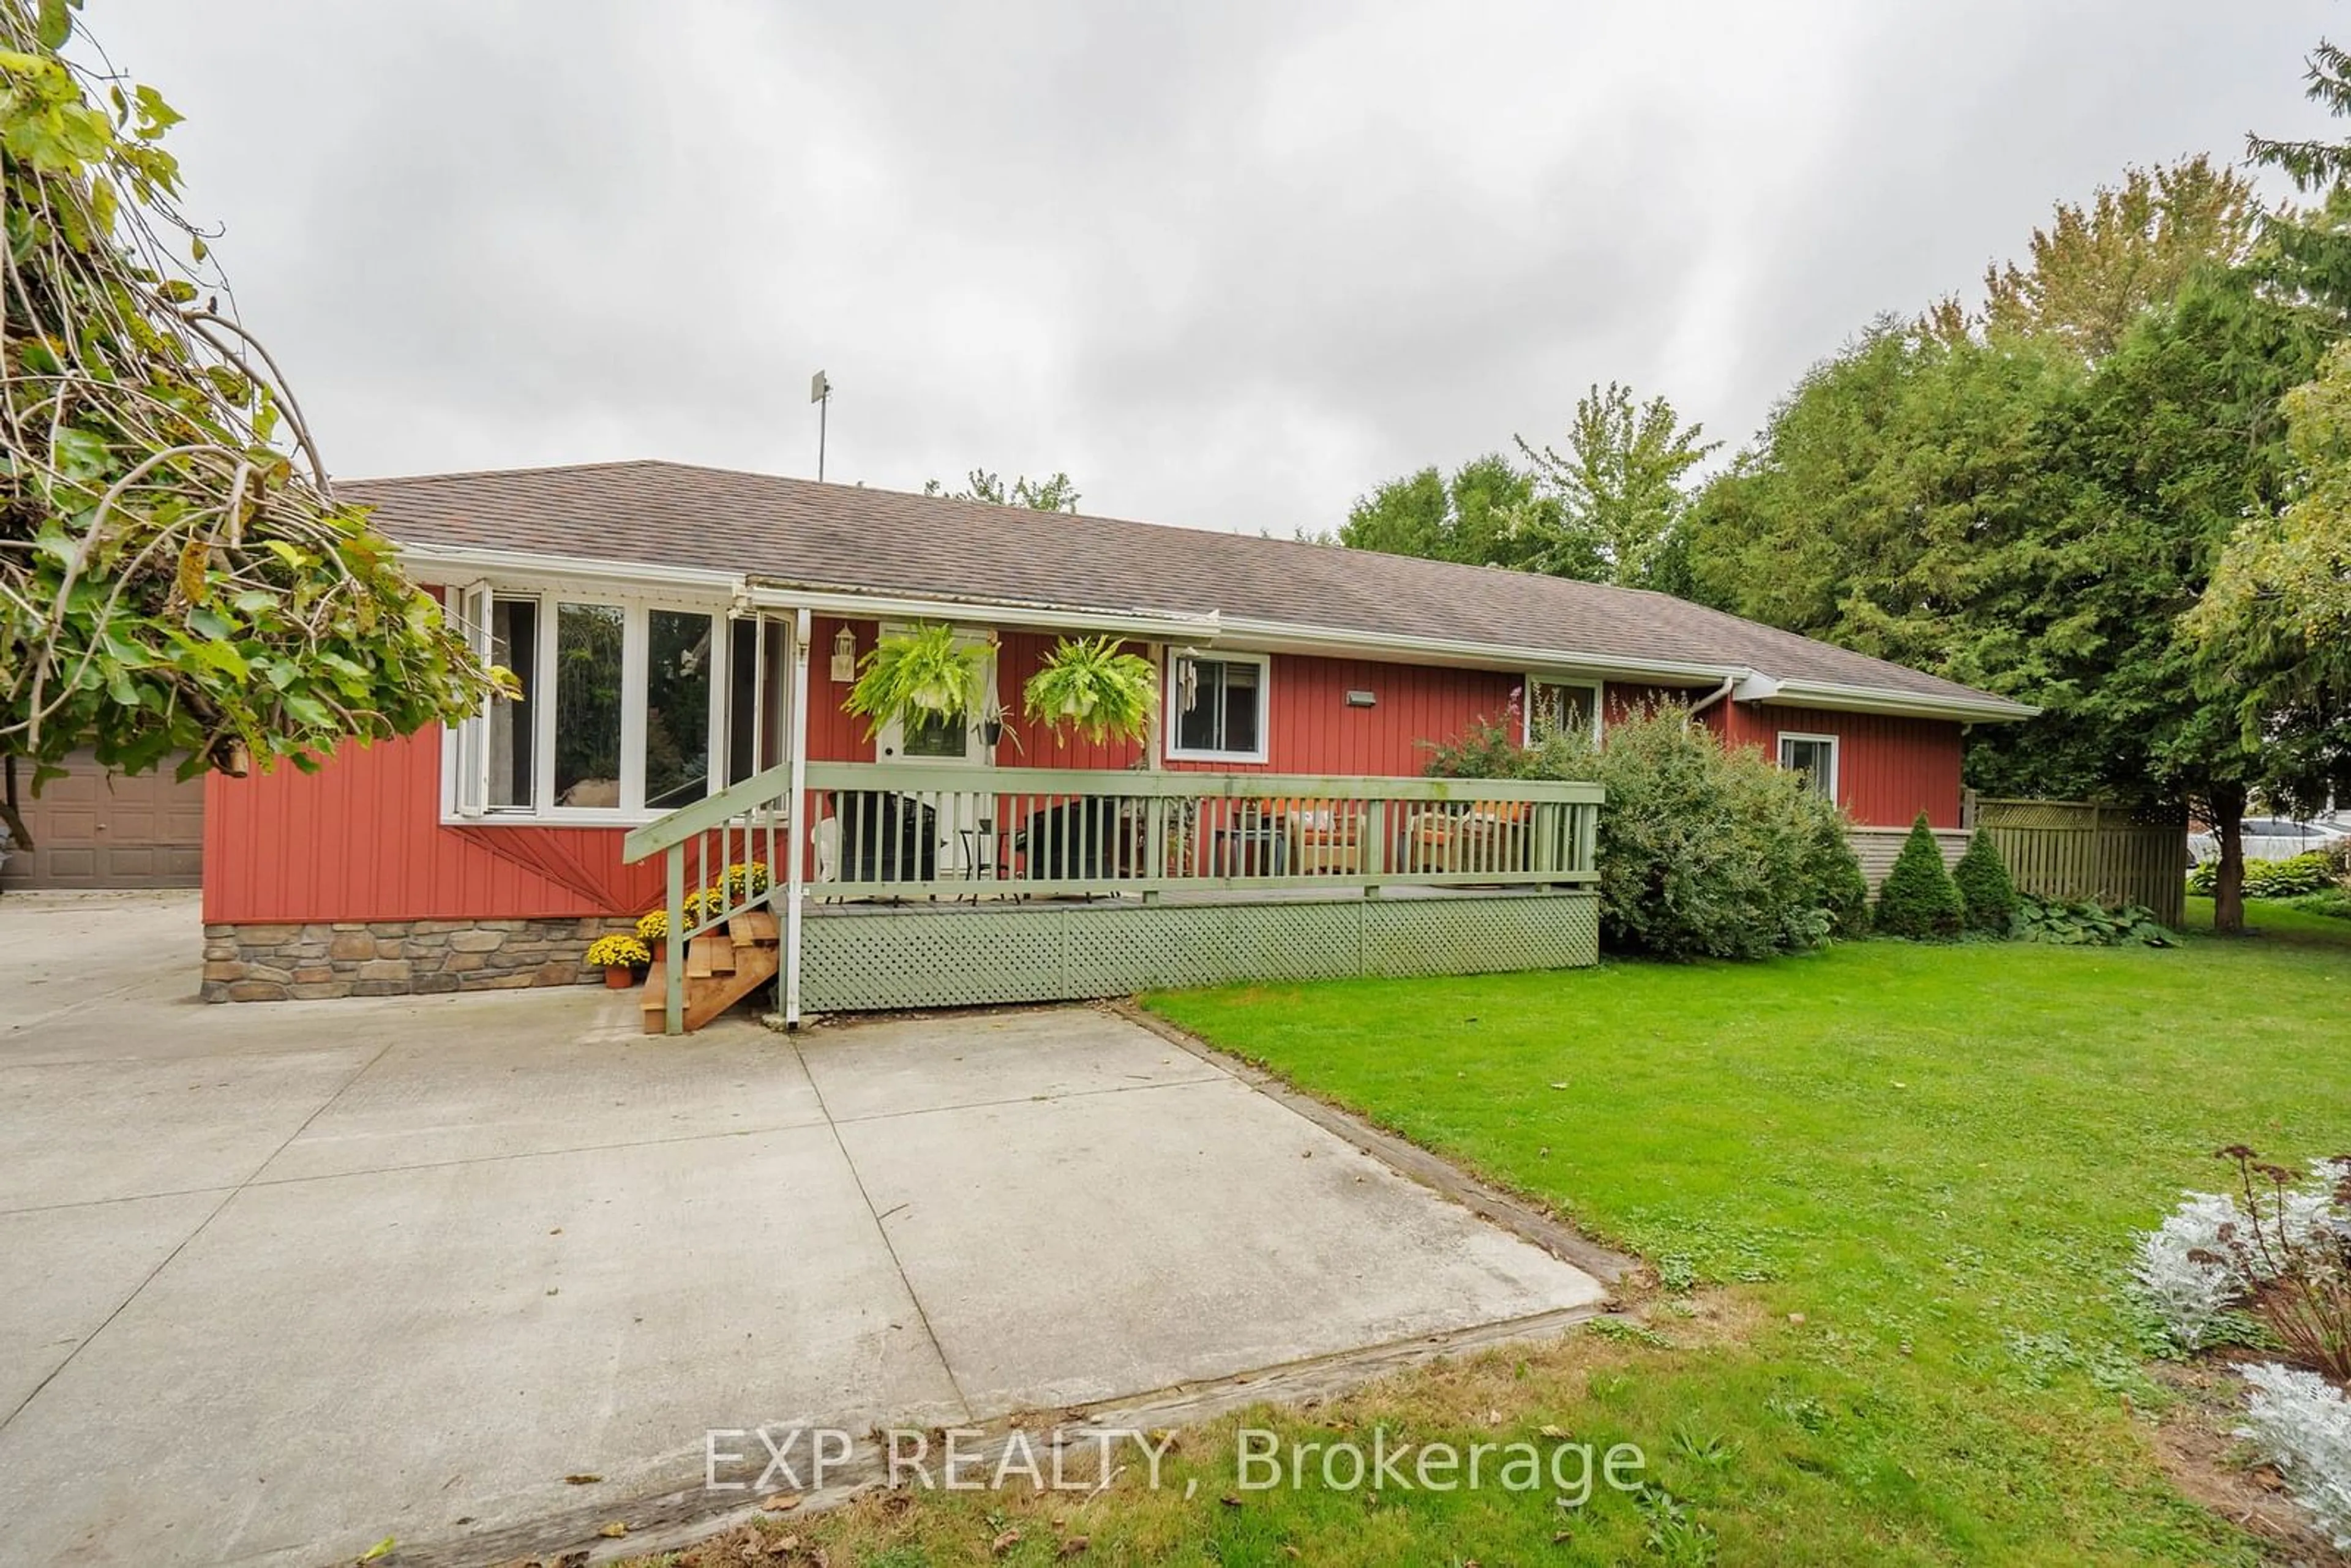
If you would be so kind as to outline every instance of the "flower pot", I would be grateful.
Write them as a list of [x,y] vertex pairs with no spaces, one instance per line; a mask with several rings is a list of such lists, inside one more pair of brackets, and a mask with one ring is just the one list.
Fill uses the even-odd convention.
[[654,964],[663,962],[665,956],[666,937],[657,937],[651,940],[648,945],[652,960]]
[[605,968],[605,985],[610,989],[624,989],[632,987],[635,978],[634,971],[627,966],[611,966]]
[[990,747],[994,747],[1001,743],[1005,727],[1001,720],[992,719],[985,722],[982,726],[982,734],[984,744]]

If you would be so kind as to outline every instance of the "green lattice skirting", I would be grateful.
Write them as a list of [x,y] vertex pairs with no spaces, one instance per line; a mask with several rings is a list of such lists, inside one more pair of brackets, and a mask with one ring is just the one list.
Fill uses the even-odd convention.
[[1479,897],[1307,900],[1223,904],[951,906],[811,914],[804,929],[801,992],[804,1010],[824,1012],[1093,998],[1157,988],[1243,981],[1471,973],[1583,967],[1597,961],[1597,899],[1587,891]]

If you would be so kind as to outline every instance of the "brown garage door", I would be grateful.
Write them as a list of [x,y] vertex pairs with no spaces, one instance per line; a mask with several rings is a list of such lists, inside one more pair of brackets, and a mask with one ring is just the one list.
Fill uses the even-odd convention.
[[195,887],[202,883],[203,779],[177,782],[168,771],[138,777],[110,776],[85,754],[68,759],[67,777],[50,779],[37,798],[28,795],[26,764],[20,762],[20,803],[37,848],[15,851],[0,872],[0,883],[8,888],[77,889]]

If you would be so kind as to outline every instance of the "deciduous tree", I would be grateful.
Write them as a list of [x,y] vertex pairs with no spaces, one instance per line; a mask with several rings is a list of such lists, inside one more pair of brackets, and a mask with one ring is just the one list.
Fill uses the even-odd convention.
[[998,474],[976,468],[967,475],[967,489],[948,492],[941,481],[935,479],[925,482],[924,495],[1044,511],[1076,512],[1081,497],[1071,477],[1060,470],[1047,478],[1034,480],[1025,476],[1017,476],[1008,489]]
[[2032,231],[2024,264],[2012,261],[1987,268],[1982,319],[1990,329],[2058,338],[2093,360],[2107,354],[2142,311],[2175,298],[2199,268],[2241,264],[2249,256],[2263,215],[2249,180],[2200,154],[2164,167],[2128,169],[2118,185],[2098,187],[2089,204],[2058,203],[2051,225]]
[[1683,425],[1670,402],[1661,395],[1636,404],[1630,388],[1613,381],[1604,390],[1595,383],[1578,402],[1562,452],[1514,438],[1533,472],[1539,492],[1559,503],[1550,515],[1528,515],[1518,525],[1525,565],[1531,570],[1634,587],[1670,587],[1680,527],[1689,503],[1687,477],[1720,443],[1705,442],[1700,423]]
[[1387,483],[1355,502],[1339,533],[1339,542],[1348,547],[1469,564],[1520,565],[1523,539],[1541,528],[1543,514],[1556,507],[1536,497],[1534,481],[1499,454],[1489,454],[1465,463],[1448,478],[1433,465]]
[[[85,72],[64,57],[79,0],[0,0],[0,178],[8,258],[0,274],[0,437],[6,444],[0,492],[0,754],[31,760],[37,787],[68,754],[89,748],[106,766],[136,773],[175,762],[183,775],[286,758],[305,768],[343,738],[392,737],[471,713],[496,685],[430,599],[402,576],[391,544],[334,496],[318,444],[266,351],[217,301],[222,283],[205,239],[175,211],[180,169],[161,142],[180,118],[152,88]],[[25,834],[12,798],[5,811],[13,831]]]

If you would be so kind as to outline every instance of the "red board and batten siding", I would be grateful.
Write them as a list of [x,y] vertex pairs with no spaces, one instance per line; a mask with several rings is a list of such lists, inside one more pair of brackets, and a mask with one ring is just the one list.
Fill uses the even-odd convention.
[[[204,909],[207,922],[253,923],[572,917],[623,912],[650,905],[659,885],[658,862],[625,868],[619,861],[621,830],[581,827],[447,827],[441,823],[441,730],[432,728],[402,740],[345,747],[310,776],[285,765],[239,780],[212,775],[206,791]],[[485,835],[515,835],[490,848]]]
[[1775,758],[1781,732],[1836,737],[1839,803],[1857,825],[1871,827],[1907,828],[1923,810],[1933,828],[1958,829],[1961,824],[1961,768],[1963,746],[1960,726],[1953,721],[1725,702],[1717,726],[1729,744],[1756,746]]
[[[214,776],[206,784],[204,918],[227,923],[558,918],[628,913],[648,907],[660,896],[660,862],[622,865],[620,828],[503,824],[454,827],[440,822],[442,734],[434,729],[401,741],[345,747],[313,776],[285,768],[238,781]],[[1521,680],[1515,674],[1281,654],[1272,656],[1269,758],[1261,770],[1314,776],[1419,776],[1427,765],[1424,740],[1455,739],[1476,719],[1503,717]],[[1959,826],[1961,737],[1954,722],[1720,703],[1705,718],[1731,744],[1754,745],[1775,756],[1780,730],[1838,736],[1840,802],[1862,826],[1904,827],[1923,809],[1935,827]],[[810,755],[819,760],[872,760],[862,722],[840,708],[847,688],[828,678],[831,640],[841,622],[818,620],[812,653]],[[1140,756],[1137,745],[1057,741],[1016,714],[997,756],[999,767],[1123,768]],[[1028,633],[1006,633],[999,656],[999,692],[1009,707],[1052,640]],[[1605,707],[1614,721],[1653,693],[1612,683]],[[1249,770],[1247,765],[1176,762],[1174,768]],[[872,647],[876,627],[854,622],[861,650]],[[1350,691],[1372,692],[1373,706],[1349,706]],[[1654,693],[1689,701],[1699,692]]]
[[[401,741],[344,747],[312,776],[284,767],[241,780],[213,776],[206,789],[204,918],[223,923],[553,918],[632,913],[651,906],[660,894],[660,862],[622,865],[621,828],[504,824],[450,826],[441,823],[442,732],[433,729]],[[1508,674],[1276,654],[1267,771],[1327,776],[1417,776],[1426,768],[1422,740],[1456,738],[1473,719],[1502,715],[1520,679]],[[818,760],[872,760],[862,721],[840,709],[848,687],[830,681],[831,641],[840,622],[819,621],[813,627],[810,755]],[[1118,768],[1135,760],[1135,745],[1065,744],[1016,717],[1017,746],[1008,739],[998,748],[998,766]],[[1011,705],[1050,639],[1008,633],[1000,656],[1000,689]],[[1373,691],[1374,706],[1348,707],[1349,690]],[[861,650],[872,646],[873,623],[855,622]],[[1240,765],[1183,762],[1173,767],[1225,770]]]

